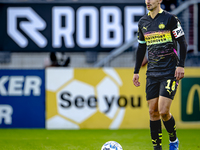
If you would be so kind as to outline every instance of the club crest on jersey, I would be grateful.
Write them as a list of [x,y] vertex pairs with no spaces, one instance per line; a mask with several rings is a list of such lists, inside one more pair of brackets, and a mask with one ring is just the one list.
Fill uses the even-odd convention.
[[162,23],[160,23],[158,27],[160,28],[158,29],[164,29],[165,27],[166,26]]

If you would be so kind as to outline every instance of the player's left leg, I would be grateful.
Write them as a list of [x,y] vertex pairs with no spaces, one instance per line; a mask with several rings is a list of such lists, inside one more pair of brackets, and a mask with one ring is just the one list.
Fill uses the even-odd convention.
[[166,97],[160,96],[159,99],[159,111],[165,127],[169,134],[170,141],[172,141],[172,142],[176,140],[176,128],[175,121],[173,117],[170,112],[170,108],[172,101],[172,100]]
[[163,123],[169,135],[170,144],[170,148],[168,149],[173,150],[178,150],[179,143],[176,133],[176,128],[175,121],[173,117],[170,112],[170,108],[172,101],[172,99],[166,97],[160,96],[159,99],[159,110],[161,117],[163,121]]

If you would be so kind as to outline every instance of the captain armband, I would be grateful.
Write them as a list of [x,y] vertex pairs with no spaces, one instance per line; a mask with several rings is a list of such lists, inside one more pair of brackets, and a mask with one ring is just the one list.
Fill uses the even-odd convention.
[[172,31],[173,34],[176,39],[184,35],[184,32],[179,22],[177,24],[178,27]]

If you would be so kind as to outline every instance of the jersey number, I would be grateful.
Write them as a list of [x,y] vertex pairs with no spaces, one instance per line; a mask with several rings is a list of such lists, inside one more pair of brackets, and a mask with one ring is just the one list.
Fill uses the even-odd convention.
[[[171,79],[168,79],[167,82],[167,86],[165,86],[165,89],[170,90]],[[173,81],[171,88],[172,91],[176,90],[175,89],[176,81]]]

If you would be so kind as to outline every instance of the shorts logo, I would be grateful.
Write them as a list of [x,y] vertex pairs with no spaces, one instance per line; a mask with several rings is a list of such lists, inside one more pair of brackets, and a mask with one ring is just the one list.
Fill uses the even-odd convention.
[[164,29],[165,27],[166,26],[162,23],[160,23],[159,27],[158,25],[159,29]]
[[172,91],[167,90],[169,94],[170,96],[172,92]]
[[182,28],[182,27],[179,26],[179,27],[173,30],[172,32],[175,38],[178,38],[182,36],[183,34],[184,36],[184,32]]

